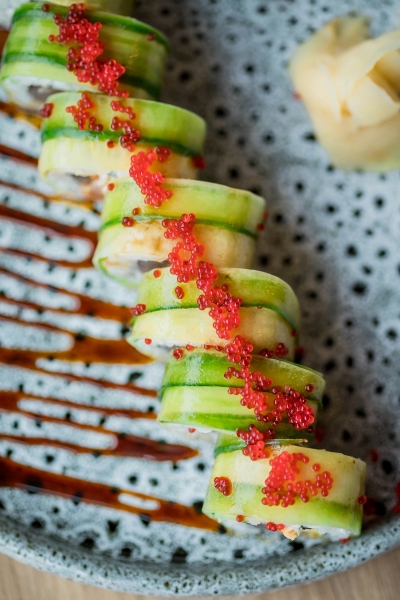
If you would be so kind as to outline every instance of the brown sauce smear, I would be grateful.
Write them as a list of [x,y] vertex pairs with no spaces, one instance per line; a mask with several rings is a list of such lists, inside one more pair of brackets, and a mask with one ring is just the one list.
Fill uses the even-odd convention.
[[[88,256],[84,259],[79,261],[67,260],[57,260],[59,266],[79,268],[93,268],[92,261],[92,256],[97,240],[97,232],[86,230],[81,227],[66,225],[59,222],[50,220],[17,210],[4,205],[0,203],[0,217],[19,225],[29,225],[29,228],[34,228],[51,237],[59,235],[65,237],[72,238],[85,239],[91,243],[91,248]],[[43,258],[40,254],[28,253],[15,249],[11,250],[17,255],[24,256],[28,256],[39,258]]]
[[57,196],[48,195],[33,189],[24,187],[17,184],[5,181],[0,178],[0,186],[7,188],[11,190],[21,192],[25,194],[32,195],[42,199],[46,202],[55,202],[60,203],[68,207],[72,207],[99,214],[98,208],[95,203],[88,201],[87,202],[81,201],[78,204],[74,201]]
[[[38,493],[58,496],[72,500],[76,503],[81,502],[104,506],[147,517],[151,520],[173,523],[213,531],[219,531],[219,524],[203,514],[199,514],[194,508],[172,502],[90,481],[85,481],[64,475],[44,471],[17,463],[7,458],[0,458],[0,487],[7,487],[20,489],[32,493]],[[119,494],[127,494],[131,497],[146,501],[153,501],[158,503],[158,507],[150,510],[125,504],[119,500]]]
[[[99,363],[110,364],[129,364],[148,363],[152,361],[141,354],[134,348],[128,344],[125,339],[100,339],[59,328],[52,325],[42,324],[38,325],[33,321],[22,321],[17,318],[0,315],[0,321],[14,322],[20,324],[32,325],[43,331],[62,333],[70,336],[74,345],[68,350],[52,351],[47,351],[15,350],[15,352],[22,352],[29,356],[35,357],[34,360],[44,358],[63,360],[71,362]],[[6,301],[5,303],[15,304],[20,308],[26,308],[24,304],[14,301]]]
[[114,416],[126,417],[130,419],[137,419],[142,418],[154,420],[157,416],[152,412],[142,412],[134,409],[117,407],[113,407],[93,406],[89,404],[81,403],[53,397],[40,397],[21,391],[0,391],[0,411],[4,410],[16,412],[24,412],[25,415],[29,413],[20,409],[18,404],[23,400],[34,400],[45,404],[61,406],[68,408],[82,409],[99,415],[99,417]]
[[8,157],[20,162],[33,166],[38,166],[38,159],[27,154],[19,150],[0,144],[0,154]]
[[[24,351],[17,349],[11,349],[0,347],[0,364],[22,368],[33,373],[39,373],[45,375],[50,375],[57,378],[57,374],[36,366],[36,358],[33,351],[30,356],[24,356]],[[98,380],[87,377],[70,374],[66,375],[62,374],[64,382],[78,381],[87,384],[96,386],[100,389],[110,389],[135,393],[152,398],[157,398],[157,391],[136,386],[130,383],[126,384],[119,384],[105,380]]]
[[[132,435],[111,431],[101,425],[93,426],[72,422],[68,416],[68,409],[76,408],[95,412],[104,419],[109,415],[151,419],[157,418],[153,413],[121,408],[97,407],[56,398],[38,398],[21,391],[0,391],[0,412],[15,412],[34,420],[39,427],[43,421],[66,425],[76,429],[110,435],[110,446],[104,449],[95,448],[39,436],[27,437],[11,434],[0,434],[0,439],[24,445],[43,445],[81,453],[91,452],[97,455],[143,458],[147,460],[176,462],[194,457],[199,453],[192,448],[177,444],[169,444]],[[18,488],[26,491],[59,496],[70,499],[114,508],[143,516],[151,520],[163,521],[215,531],[219,530],[218,524],[193,508],[97,483],[84,481],[22,465],[7,458],[0,458],[0,487]],[[73,333],[67,330],[35,321],[24,322],[17,318],[0,317],[5,320],[49,331],[67,334],[71,339],[71,348],[58,352],[22,350],[0,347],[0,363],[30,372],[48,375],[65,383],[76,381],[94,386],[100,390],[109,389],[134,393],[153,399],[157,396],[157,391],[138,387],[132,383],[118,384],[106,380],[102,381],[70,374],[61,376],[36,366],[37,360],[43,358],[73,362],[138,365],[148,363],[149,359],[140,354],[123,340],[105,340]],[[50,308],[51,312],[65,314],[69,312],[113,320],[125,323],[130,319],[129,311],[125,308],[52,286],[36,282],[15,273],[7,267],[1,267],[0,274],[6,274],[27,285],[58,291],[77,300],[76,307],[71,311]],[[79,226],[71,226],[0,205],[0,217],[36,228],[51,236],[56,235],[89,240],[94,250],[98,233],[86,230]],[[38,254],[28,253],[17,250],[1,249],[2,254],[18,257],[28,257],[30,262],[38,262],[60,267],[79,269],[92,268],[91,255],[77,264],[67,260],[48,260]],[[19,402],[25,398],[66,407],[67,417],[62,419],[46,415],[40,415],[20,407]],[[143,500],[153,500],[159,504],[156,510],[146,510],[121,503],[117,495],[122,492]],[[36,166],[37,160],[19,151],[0,145],[0,153],[23,163]],[[39,196],[47,200],[54,200],[37,192],[0,181],[0,185]],[[32,302],[20,302],[10,298],[2,301],[23,308],[38,309],[38,305]],[[0,110],[16,118],[21,118],[12,106],[0,103]]]
[[88,240],[95,246],[97,242],[97,231],[91,231],[84,229],[80,226],[69,225],[34,215],[15,209],[9,207],[3,204],[0,204],[0,216],[15,221],[26,224],[29,224],[30,228],[38,228],[43,231],[52,235],[58,234],[70,238],[76,238]]
[[[133,435],[116,432],[105,427],[88,425],[74,422],[68,418],[62,419],[51,416],[39,414],[20,408],[19,403],[22,398],[27,399],[26,395],[16,392],[0,392],[0,412],[10,412],[20,414],[34,421],[38,427],[43,422],[66,424],[73,429],[110,435],[110,443],[108,447],[102,449],[44,437],[29,437],[12,434],[0,434],[0,439],[17,442],[27,445],[43,445],[65,449],[80,453],[94,452],[98,455],[143,458],[156,461],[176,461],[190,459],[198,454],[197,450],[178,444],[167,444],[162,442]],[[64,406],[63,401],[58,401],[58,406]],[[116,410],[111,414],[116,414]]]
[[[31,114],[22,110],[16,105],[12,103],[0,101],[0,112],[2,112],[14,119],[26,122],[39,130],[43,119],[39,115]],[[2,32],[0,29],[0,47],[1,45],[1,36]]]
[[[76,300],[76,306],[71,310],[49,307],[52,312],[59,314],[66,314],[70,313],[113,320],[123,323],[128,323],[132,316],[127,308],[88,297],[78,293],[72,292],[50,285],[37,282],[16,274],[4,267],[0,269],[0,275],[5,274],[10,277],[33,288],[45,289],[60,293]],[[23,303],[26,307],[35,309],[39,308],[43,308],[43,306],[24,300]],[[58,261],[50,262],[54,267],[58,266]],[[15,303],[18,302],[10,298],[9,302]]]

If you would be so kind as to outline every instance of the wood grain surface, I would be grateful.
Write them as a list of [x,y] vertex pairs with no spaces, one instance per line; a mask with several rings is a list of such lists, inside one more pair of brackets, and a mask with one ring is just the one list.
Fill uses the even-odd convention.
[[[318,582],[294,588],[257,596],[248,596],[249,600],[255,598],[269,600],[400,600],[400,548],[349,571],[335,575]],[[106,591],[72,582],[41,572],[0,555],[0,600],[131,600],[136,599],[145,600],[143,596],[138,597],[131,595]]]

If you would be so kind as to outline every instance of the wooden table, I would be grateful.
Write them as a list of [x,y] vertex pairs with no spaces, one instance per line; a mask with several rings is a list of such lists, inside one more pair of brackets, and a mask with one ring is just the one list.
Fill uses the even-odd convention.
[[[350,571],[330,577],[322,581],[291,589],[258,596],[259,600],[263,597],[267,600],[400,600],[400,548]],[[101,590],[61,579],[51,575],[37,571],[30,567],[25,566],[4,556],[0,556],[0,600],[131,600],[135,598],[144,599],[140,597]]]

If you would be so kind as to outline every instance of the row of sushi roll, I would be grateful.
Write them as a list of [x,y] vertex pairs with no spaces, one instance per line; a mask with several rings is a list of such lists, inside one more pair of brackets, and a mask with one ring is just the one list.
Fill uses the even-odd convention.
[[126,14],[131,8],[130,1],[93,0],[84,5],[61,1],[57,4],[33,2],[17,8],[3,56],[0,79],[11,101],[43,116],[40,173],[62,197],[78,201],[104,200],[98,242],[93,263],[107,275],[138,291],[128,342],[149,357],[167,362],[159,397],[162,405],[157,419],[165,424],[218,432],[215,462],[203,509],[206,514],[218,520],[266,524],[267,529],[281,532],[293,539],[303,532],[339,539],[360,534],[366,465],[362,461],[341,454],[311,448],[325,385],[321,373],[294,363],[300,322],[299,302],[290,286],[275,276],[250,269],[265,210],[265,201],[253,193],[196,180],[203,163],[202,152],[207,127],[201,118],[187,110],[157,102],[168,45],[162,33],[130,17],[104,12],[110,10]]

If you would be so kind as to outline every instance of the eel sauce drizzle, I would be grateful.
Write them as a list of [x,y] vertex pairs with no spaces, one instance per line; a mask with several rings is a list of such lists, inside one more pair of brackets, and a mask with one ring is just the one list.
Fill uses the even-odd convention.
[[[92,268],[91,258],[97,239],[97,232],[34,215],[11,207],[4,200],[0,207],[0,219],[4,222],[37,230],[50,237],[84,240],[90,243],[90,253],[81,260],[50,260],[39,254],[25,252],[14,248],[0,247],[0,257],[11,259],[0,265],[0,277],[7,276],[31,289],[49,289],[73,300],[74,308],[70,310],[43,306],[31,301],[19,301],[3,293],[1,303],[15,309],[17,314],[24,309],[34,309],[37,316],[25,322],[20,316],[0,315],[0,323],[9,322],[18,323],[21,327],[34,326],[41,330],[69,335],[71,342],[69,349],[58,352],[36,351],[0,346],[0,365],[7,365],[27,373],[43,373],[66,382],[78,381],[96,386],[98,390],[113,389],[139,395],[152,401],[157,391],[141,388],[133,383],[122,384],[70,374],[61,376],[36,365],[39,359],[54,359],[71,362],[114,364],[144,364],[149,361],[127,344],[124,338],[107,340],[79,334],[51,325],[40,323],[44,308],[55,314],[66,315],[70,313],[116,321],[126,326],[131,317],[130,309],[58,287],[38,282],[8,266],[13,258],[28,261],[30,265],[40,264],[51,270],[64,267],[77,271]],[[39,429],[43,422],[67,425],[83,432],[94,432],[109,435],[110,445],[102,449],[39,436],[22,436],[15,433],[0,434],[0,440],[28,446],[40,445],[96,456],[134,457],[154,461],[171,461],[175,463],[196,456],[198,451],[184,445],[167,443],[108,430],[105,424],[108,415],[154,420],[156,415],[150,411],[144,412],[127,408],[101,407],[54,397],[42,397],[25,392],[22,383],[18,390],[0,390],[0,412],[20,415],[32,420]],[[219,525],[192,507],[131,491],[30,467],[12,460],[12,450],[8,449],[7,457],[0,457],[0,487],[16,488],[32,493],[60,496],[76,503],[84,502],[113,508],[136,514],[149,520],[167,522],[219,532]],[[66,407],[65,419],[35,413],[23,408],[23,400],[39,400],[42,405]],[[37,159],[11,147],[0,145],[0,155],[18,165],[36,167]],[[40,126],[40,119],[34,119],[11,104],[1,102],[0,112],[35,126]],[[24,193],[41,198],[46,202],[60,200],[2,179],[0,174],[0,189]],[[73,409],[83,409],[99,416],[99,425],[95,426],[74,422],[69,412]],[[147,501],[153,508],[145,510],[134,505],[134,498]],[[133,500],[132,505],[121,501],[121,494],[130,496]]]

